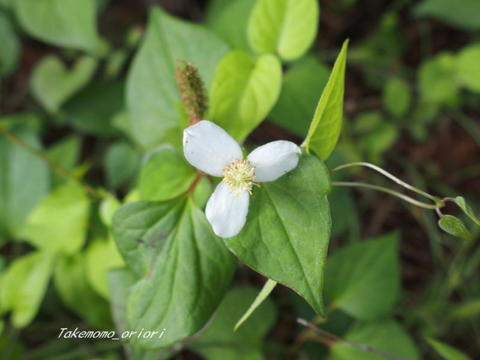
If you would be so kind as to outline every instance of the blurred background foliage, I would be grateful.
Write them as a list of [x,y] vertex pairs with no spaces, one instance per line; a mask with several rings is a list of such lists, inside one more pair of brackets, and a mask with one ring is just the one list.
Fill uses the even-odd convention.
[[[167,124],[177,121],[179,104],[172,63],[172,73],[153,73],[148,70],[185,53],[186,42],[201,69],[207,88],[212,84],[215,66],[229,48],[251,52],[245,28],[256,0],[0,0],[0,315],[0,359],[123,359],[157,359],[169,354],[128,348],[123,352],[120,343],[108,340],[75,341],[57,338],[60,328],[112,329],[119,324],[125,293],[115,283],[129,281],[121,271],[108,271],[124,265],[110,232],[112,215],[121,202],[164,199],[187,190],[196,174],[178,158],[179,131]],[[320,25],[312,48],[300,58],[287,47],[281,49],[282,64],[265,54],[257,60],[267,69],[283,72],[280,95],[263,93],[264,106],[252,115],[259,120],[267,118],[246,140],[247,146],[277,139],[288,139],[299,143],[304,136],[343,40],[350,38],[347,66],[344,125],[339,146],[329,160],[329,166],[363,160],[376,163],[417,186],[445,196],[464,194],[476,209],[479,205],[480,163],[480,2],[476,0],[373,0],[321,0]],[[480,250],[478,229],[471,229],[474,240],[464,241],[439,232],[434,214],[406,205],[383,194],[335,188],[331,196],[333,232],[327,264],[325,291],[329,306],[327,319],[317,318],[306,302],[280,286],[236,334],[229,331],[254,298],[264,279],[244,266],[239,266],[232,286],[210,327],[175,358],[244,359],[278,358],[367,360],[385,358],[325,339],[296,323],[297,316],[308,319],[349,341],[364,344],[412,359],[480,359]],[[242,114],[212,102],[209,115],[242,121]],[[382,184],[385,180],[363,169],[348,173],[348,177]],[[209,182],[202,182],[196,195],[202,204],[212,190]],[[178,179],[166,188],[157,186],[166,176]],[[247,68],[248,59],[240,55],[230,60]],[[149,17],[161,25],[146,29]],[[186,27],[178,18],[198,24]],[[173,147],[156,146],[167,139]],[[241,127],[234,134],[245,137]],[[452,205],[451,214],[460,213]]]

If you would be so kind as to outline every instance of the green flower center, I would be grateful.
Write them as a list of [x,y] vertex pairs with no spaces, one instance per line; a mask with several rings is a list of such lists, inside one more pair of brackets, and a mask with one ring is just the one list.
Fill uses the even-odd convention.
[[256,185],[253,181],[255,178],[255,167],[248,160],[244,159],[240,159],[234,161],[226,166],[223,171],[224,180],[234,194],[237,195],[245,191],[247,191],[251,194],[252,185]]

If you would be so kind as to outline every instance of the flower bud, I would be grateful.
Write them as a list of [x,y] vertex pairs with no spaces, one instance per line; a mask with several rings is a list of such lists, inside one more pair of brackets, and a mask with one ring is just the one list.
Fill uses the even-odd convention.
[[207,105],[208,99],[204,87],[202,79],[200,77],[198,70],[192,63],[182,60],[178,62],[176,69],[176,80],[180,91],[181,101],[189,119],[189,125],[192,125],[202,120],[207,110]]

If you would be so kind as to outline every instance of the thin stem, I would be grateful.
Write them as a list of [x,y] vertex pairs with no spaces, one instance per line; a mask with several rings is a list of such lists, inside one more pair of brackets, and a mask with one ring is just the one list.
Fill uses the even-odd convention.
[[316,333],[328,338],[333,341],[340,342],[360,350],[363,351],[373,353],[384,357],[389,359],[396,360],[412,360],[407,358],[394,354],[389,353],[372,347],[368,345],[359,343],[355,343],[348,340],[342,338],[318,327],[312,323],[305,320],[299,317],[296,321],[300,324],[308,328]]
[[409,190],[419,194],[433,201],[437,204],[437,207],[441,207],[444,205],[442,200],[405,182],[391,174],[385,170],[373,164],[366,162],[354,162],[341,165],[333,169],[332,172],[347,168],[356,166],[360,166],[367,167],[374,170],[393,181],[398,184]]
[[439,218],[441,218],[443,215],[444,217],[444,215],[440,209],[441,208],[436,207],[438,208],[435,208],[435,210]]
[[188,194],[193,194],[195,189],[199,182],[205,174],[201,172],[198,172],[195,177],[188,190],[187,191]]
[[0,133],[2,134],[10,141],[14,144],[23,148],[42,160],[55,172],[59,175],[67,179],[73,180],[81,185],[90,196],[101,199],[104,197],[102,195],[89,185],[73,175],[57,164],[55,163],[44,154],[40,151],[36,149],[19,138],[10,132],[5,128],[0,126]]
[[414,199],[408,196],[387,188],[381,186],[373,185],[365,183],[357,182],[332,182],[333,187],[334,186],[359,187],[367,188],[387,193],[403,200],[417,206],[426,209],[436,210],[439,206],[437,204],[433,205],[434,204],[428,204]]

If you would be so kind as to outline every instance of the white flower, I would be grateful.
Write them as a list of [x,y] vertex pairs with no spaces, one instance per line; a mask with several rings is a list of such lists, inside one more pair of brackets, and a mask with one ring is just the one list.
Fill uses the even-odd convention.
[[297,145],[291,142],[282,140],[271,142],[259,147],[253,151],[244,160],[240,146],[224,129],[209,121],[203,120],[185,129],[183,136],[183,145],[184,155],[190,164],[207,174],[218,177],[223,177],[208,201],[205,213],[214,231],[218,236],[226,238],[234,236],[239,233],[245,223],[248,211],[249,199],[253,185],[257,182],[265,182],[274,181],[297,166],[300,149]]

